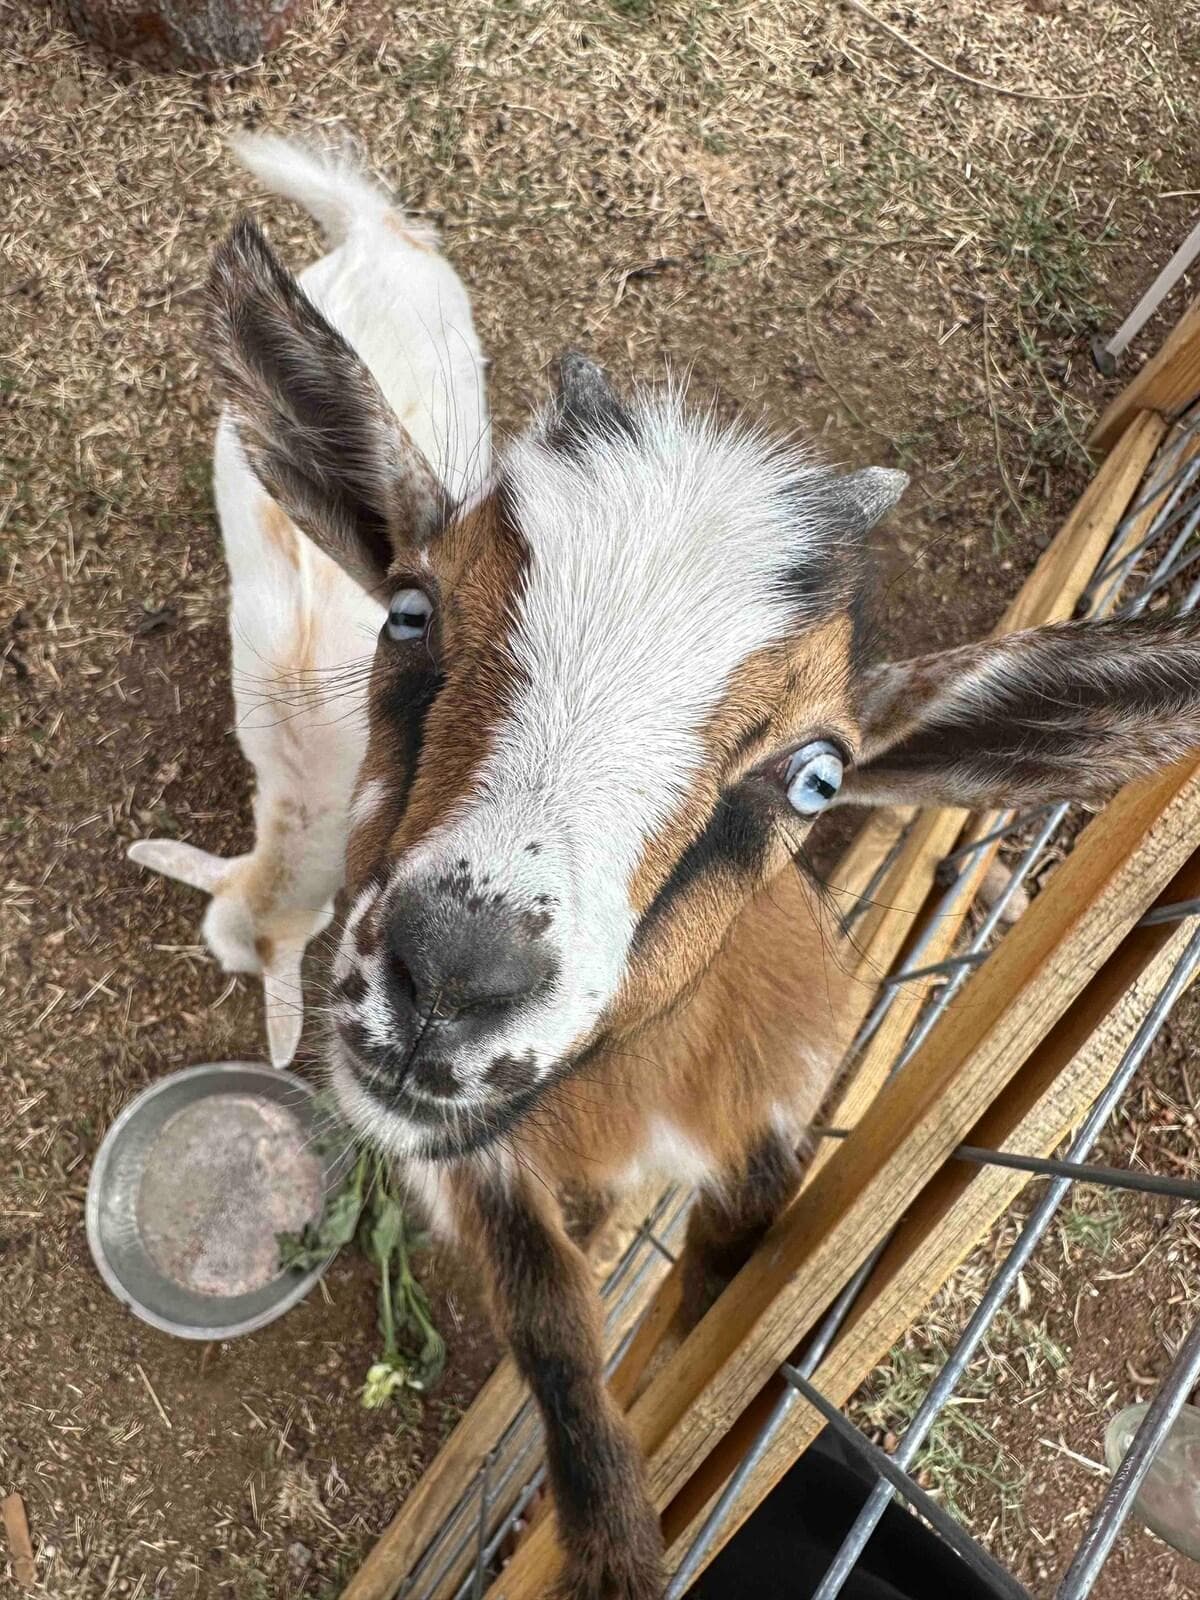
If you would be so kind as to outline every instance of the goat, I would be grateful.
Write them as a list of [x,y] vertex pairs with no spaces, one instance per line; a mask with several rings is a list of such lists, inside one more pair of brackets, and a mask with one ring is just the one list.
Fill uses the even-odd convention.
[[[201,934],[225,971],[262,974],[270,1058],[279,1067],[292,1060],[302,1032],[301,963],[306,944],[329,925],[342,880],[350,801],[368,734],[360,689],[364,652],[372,647],[386,611],[379,594],[308,540],[248,467],[227,412],[219,422],[214,453],[214,491],[231,584],[230,626],[237,737],[255,775],[253,851],[229,860],[175,839],[146,839],[128,847],[131,860],[211,894]],[[452,266],[437,251],[435,234],[412,221],[345,159],[273,137],[244,134],[229,142],[241,161],[269,188],[301,203],[321,222],[334,249],[301,274],[307,296],[352,347],[454,501],[472,492],[488,473],[489,443],[483,361],[465,291]],[[320,428],[320,419],[304,414],[300,397],[291,419],[297,428]]]
[[554,1193],[567,1180],[609,1194],[653,1171],[698,1187],[687,1251],[702,1292],[726,1282],[796,1190],[799,1148],[845,1048],[847,978],[827,956],[832,924],[799,863],[809,828],[835,803],[1010,805],[1100,796],[1200,743],[1200,623],[1141,621],[1058,625],[874,669],[863,659],[868,532],[902,494],[905,475],[878,468],[843,474],[756,428],[694,413],[678,391],[623,398],[597,364],[576,353],[560,361],[556,392],[472,499],[443,494],[405,422],[247,219],[215,253],[209,289],[210,335],[221,385],[250,464],[272,497],[321,550],[390,602],[367,689],[369,733],[346,855],[347,909],[332,964],[327,1063],[340,1104],[355,1127],[394,1156],[440,1228],[477,1257],[496,1319],[542,1411],[564,1563],[558,1594],[566,1600],[650,1600],[662,1590],[661,1535],[636,1447],[603,1382],[598,1308],[585,1259],[566,1232]]

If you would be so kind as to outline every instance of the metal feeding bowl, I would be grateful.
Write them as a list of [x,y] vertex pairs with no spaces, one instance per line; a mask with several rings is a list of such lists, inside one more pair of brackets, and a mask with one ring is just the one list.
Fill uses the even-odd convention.
[[304,1273],[280,1269],[278,1234],[297,1232],[318,1219],[345,1166],[346,1154],[318,1149],[319,1117],[312,1089],[289,1073],[258,1064],[238,1062],[192,1066],[153,1083],[120,1112],[99,1148],[88,1185],[86,1220],[89,1245],[99,1271],[114,1294],[145,1322],[181,1337],[214,1341],[248,1333],[274,1320],[308,1294],[333,1258]]
[[[1134,1501],[1134,1515],[1163,1540],[1193,1561],[1200,1562],[1200,1408],[1185,1403],[1155,1453]],[[1109,1422],[1105,1439],[1106,1459],[1111,1472],[1117,1472],[1149,1407],[1145,1402],[1126,1407]]]

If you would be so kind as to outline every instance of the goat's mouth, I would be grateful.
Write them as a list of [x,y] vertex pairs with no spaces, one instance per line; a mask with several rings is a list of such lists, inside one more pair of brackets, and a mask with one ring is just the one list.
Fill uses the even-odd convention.
[[446,1163],[469,1157],[497,1146],[544,1091],[545,1084],[530,1085],[522,1090],[494,1097],[462,1096],[451,1098],[436,1096],[361,1059],[344,1041],[334,1038],[328,1059],[330,1082],[341,1110],[357,1132],[395,1157]]

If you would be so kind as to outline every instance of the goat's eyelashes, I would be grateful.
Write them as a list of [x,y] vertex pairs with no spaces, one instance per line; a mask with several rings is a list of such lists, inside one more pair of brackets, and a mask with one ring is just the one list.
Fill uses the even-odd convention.
[[842,784],[845,764],[843,754],[829,740],[815,740],[801,747],[788,760],[785,771],[786,798],[794,811],[803,816],[815,816],[832,804]]
[[425,592],[417,588],[405,588],[395,592],[390,599],[384,633],[394,642],[409,642],[423,639],[428,631],[433,612],[432,602]]

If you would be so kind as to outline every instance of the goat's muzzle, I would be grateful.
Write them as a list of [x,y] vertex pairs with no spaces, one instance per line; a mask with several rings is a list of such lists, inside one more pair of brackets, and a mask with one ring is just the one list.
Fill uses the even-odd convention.
[[470,1147],[498,1125],[497,1111],[526,1100],[539,1078],[535,1051],[511,1049],[524,1012],[553,994],[559,970],[557,954],[545,937],[553,916],[544,906],[524,904],[474,878],[463,864],[457,870],[416,884],[408,882],[381,919],[375,936],[342,979],[333,1013],[339,1039],[358,1085],[381,1110],[406,1121],[427,1147],[438,1146],[452,1129],[456,1148]]

